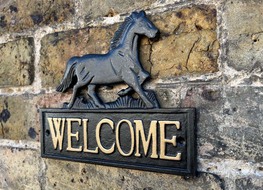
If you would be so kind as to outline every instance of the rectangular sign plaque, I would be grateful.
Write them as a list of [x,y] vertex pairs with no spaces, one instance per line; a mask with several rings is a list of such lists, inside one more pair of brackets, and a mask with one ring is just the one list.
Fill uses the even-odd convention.
[[43,157],[98,164],[151,171],[191,176],[195,175],[196,169],[195,134],[195,108],[186,108],[184,109],[118,109],[90,110],[46,109],[41,109],[42,129],[41,146],[41,153]]

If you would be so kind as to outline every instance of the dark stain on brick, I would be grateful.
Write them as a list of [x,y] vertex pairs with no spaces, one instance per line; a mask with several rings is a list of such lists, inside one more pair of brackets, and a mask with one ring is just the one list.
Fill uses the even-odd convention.
[[151,187],[147,187],[143,188],[143,190],[153,190],[153,188]]
[[216,17],[217,15],[217,10],[216,9],[212,9],[212,13],[213,17]]
[[8,109],[3,109],[1,113],[0,114],[0,122],[4,121],[2,122],[6,123],[7,122],[11,115]]
[[35,14],[30,15],[31,19],[32,19],[34,24],[36,25],[40,24],[43,20],[43,15],[37,13]]
[[9,8],[12,14],[12,12],[18,13],[16,12],[18,12],[18,8],[12,5],[9,7]]
[[84,167],[81,171],[82,176],[83,175],[87,173],[87,171]]
[[8,105],[7,101],[4,101],[5,107],[0,114],[0,121],[2,133],[3,137],[5,137],[6,128],[5,130],[3,123],[6,123],[11,116],[11,114],[8,109]]
[[5,107],[0,114],[0,122],[4,121],[2,122],[6,123],[7,122],[11,115],[11,114],[8,109],[8,103],[6,99],[4,102]]
[[28,129],[28,135],[31,137],[29,138],[35,139],[37,135],[37,134],[34,128],[30,127],[29,131]]
[[178,18],[182,18],[183,16],[182,12],[177,12],[176,15]]
[[202,97],[206,100],[210,101],[214,101],[218,100],[220,96],[220,92],[218,91],[216,91],[204,89],[201,95],[202,95]]
[[5,16],[3,15],[1,16],[0,17],[0,27],[4,28],[5,27],[7,26],[7,21],[6,23]]
[[231,111],[229,110],[231,109],[226,108],[224,109],[223,110],[223,114],[226,115],[232,115]]
[[195,24],[195,26],[197,29],[198,30],[202,30],[203,29],[202,26],[201,26],[197,24]]

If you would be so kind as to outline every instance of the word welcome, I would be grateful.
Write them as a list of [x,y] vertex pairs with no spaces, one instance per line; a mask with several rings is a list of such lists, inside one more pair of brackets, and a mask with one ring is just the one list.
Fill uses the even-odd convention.
[[[62,151],[65,147],[67,152],[82,152],[94,154],[98,154],[100,150],[105,155],[112,154],[117,150],[121,156],[128,157],[132,155],[140,158],[143,153],[146,157],[148,154],[151,159],[159,159],[181,161],[181,152],[178,152],[174,155],[167,155],[167,144],[177,147],[177,139],[176,135],[172,135],[172,138],[167,138],[166,135],[167,128],[173,127],[178,131],[181,127],[179,121],[153,120],[150,121],[150,126],[147,126],[148,130],[146,137],[145,128],[142,120],[135,120],[131,121],[127,119],[122,119],[117,122],[107,118],[102,118],[95,126],[95,138],[97,146],[91,149],[88,144],[89,140],[88,138],[89,130],[89,118],[64,118],[48,117],[47,119],[54,149]],[[104,127],[109,128],[115,136],[115,140],[109,148],[103,145],[104,140],[102,138],[101,132]],[[130,136],[130,142],[129,151],[124,150],[120,141],[122,131]],[[78,142],[81,134],[83,140],[81,145],[76,146],[73,142]],[[64,148],[64,138],[67,142]]]

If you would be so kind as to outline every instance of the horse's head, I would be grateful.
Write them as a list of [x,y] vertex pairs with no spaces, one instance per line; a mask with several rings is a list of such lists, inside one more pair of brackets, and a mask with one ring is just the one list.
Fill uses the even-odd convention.
[[144,11],[140,11],[139,13],[137,12],[133,12],[132,15],[133,19],[135,20],[134,31],[137,34],[144,35],[148,37],[149,38],[154,38],[157,34],[159,31],[156,27],[146,16],[146,15]]

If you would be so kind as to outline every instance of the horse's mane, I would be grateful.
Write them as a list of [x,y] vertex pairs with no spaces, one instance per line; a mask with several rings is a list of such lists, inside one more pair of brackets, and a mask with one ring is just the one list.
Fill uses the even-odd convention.
[[126,33],[125,32],[130,24],[133,20],[133,18],[131,14],[129,17],[126,17],[125,21],[124,21],[115,33],[113,39],[111,41],[110,50],[114,49],[115,48],[119,45],[122,40],[122,38],[125,36],[122,36]]

